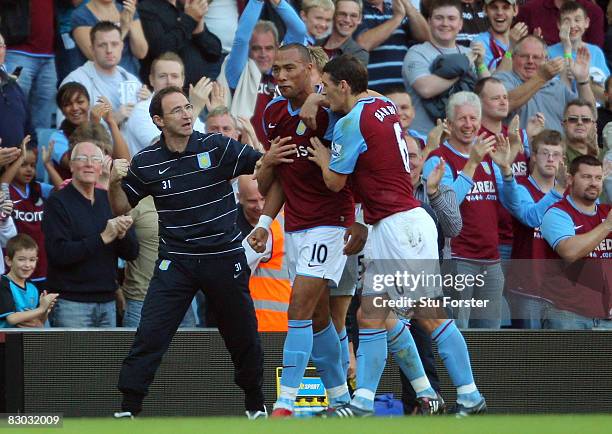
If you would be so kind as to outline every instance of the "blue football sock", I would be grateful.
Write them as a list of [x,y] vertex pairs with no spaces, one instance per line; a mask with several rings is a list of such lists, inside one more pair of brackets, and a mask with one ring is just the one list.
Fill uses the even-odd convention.
[[330,406],[334,408],[350,402],[350,397],[341,363],[341,347],[338,335],[331,320],[327,327],[313,335],[313,342],[311,358],[320,376],[327,391]]
[[281,387],[281,392],[279,398],[275,404],[275,408],[282,407],[293,411],[293,405],[301,382],[311,354],[313,342],[312,324],[312,320],[288,320],[288,332],[285,341],[283,351],[283,365],[282,376],[280,381]]
[[349,341],[346,329],[347,328],[343,328],[338,334],[340,342],[341,348],[341,358],[344,375],[345,380],[346,379],[350,363],[349,348]]
[[439,354],[444,364],[453,383],[457,389],[457,402],[469,407],[473,406],[479,403],[482,397],[474,382],[467,345],[461,333],[453,320],[448,320],[435,329],[431,336],[433,341],[437,343]]
[[398,320],[392,330],[388,331],[387,336],[387,342],[388,348],[397,363],[410,382],[418,397],[436,398],[436,393],[433,389],[426,375],[414,340],[407,326],[402,321]]
[[375,394],[386,363],[387,351],[387,331],[384,329],[361,329],[359,335],[359,346],[356,357],[357,365],[357,389],[351,404],[363,410],[369,411],[373,410]]

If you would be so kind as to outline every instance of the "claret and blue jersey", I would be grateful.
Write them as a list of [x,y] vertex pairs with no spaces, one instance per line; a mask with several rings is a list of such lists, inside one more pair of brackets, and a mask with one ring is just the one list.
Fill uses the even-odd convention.
[[365,223],[373,224],[386,217],[396,213],[418,207],[420,203],[413,197],[408,158],[408,152],[406,144],[402,137],[402,131],[396,107],[390,99],[383,97],[367,97],[359,100],[350,112],[336,123],[333,134],[332,155],[329,167],[334,172],[347,175],[352,174],[352,185],[362,199]]

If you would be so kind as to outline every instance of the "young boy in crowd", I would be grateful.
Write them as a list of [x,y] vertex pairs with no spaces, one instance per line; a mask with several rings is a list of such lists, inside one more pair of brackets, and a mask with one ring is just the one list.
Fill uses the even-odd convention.
[[7,242],[5,261],[11,270],[0,278],[0,328],[19,327],[26,327],[39,328],[43,327],[48,315],[53,308],[59,294],[55,293],[49,294],[45,291],[40,296],[35,285],[28,281],[36,267],[38,254],[38,247],[36,243],[28,234],[18,234]]
[[303,0],[300,16],[306,25],[307,31],[306,40],[307,38],[307,45],[314,45],[316,40],[326,37],[330,32],[335,8],[334,3],[330,0]]
[[593,92],[600,103],[604,102],[604,84],[607,78],[610,74],[603,51],[597,46],[589,43],[583,42],[583,36],[589,27],[590,21],[585,7],[579,3],[574,1],[568,1],[563,4],[560,10],[559,20],[558,24],[559,30],[560,42],[549,47],[548,52],[550,58],[560,57],[563,56],[567,61],[576,59],[577,50],[580,46],[584,46],[589,50],[591,55],[590,68],[590,75]]

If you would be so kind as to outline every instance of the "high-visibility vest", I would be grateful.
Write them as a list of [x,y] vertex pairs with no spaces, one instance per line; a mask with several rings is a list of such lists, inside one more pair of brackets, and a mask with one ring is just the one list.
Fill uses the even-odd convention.
[[260,262],[250,279],[249,286],[255,309],[258,322],[258,332],[284,331],[288,331],[288,319],[287,314],[291,293],[291,286],[285,258],[284,239],[283,215],[279,214],[269,228],[272,235],[272,252],[269,260]]

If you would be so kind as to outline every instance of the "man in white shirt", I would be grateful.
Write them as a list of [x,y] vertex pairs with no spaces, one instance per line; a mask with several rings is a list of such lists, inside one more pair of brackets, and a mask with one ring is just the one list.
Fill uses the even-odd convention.
[[[115,24],[108,21],[101,21],[92,27],[90,34],[92,49],[93,61],[88,61],[80,67],[71,72],[60,85],[70,82],[77,82],[85,86],[88,92],[91,106],[96,104],[99,97],[104,96],[111,102],[117,123],[122,124],[130,115],[131,109],[140,96],[143,87],[138,78],[120,66],[123,44],[120,28]],[[57,122],[58,126],[65,118],[58,108],[57,115]]]
[[[160,132],[159,128],[154,124],[149,113],[149,108],[153,95],[148,99],[141,101],[135,105],[133,110],[129,118],[122,128],[122,133],[128,144],[130,152],[132,156],[151,144],[158,139]],[[155,93],[167,87],[172,86],[183,87],[185,78],[183,62],[177,54],[169,52],[163,54],[152,62],[149,80]],[[205,125],[195,116],[194,130],[205,133]]]

